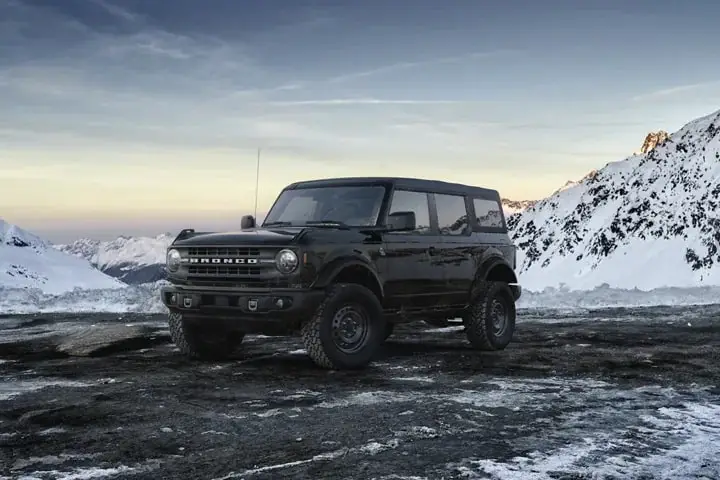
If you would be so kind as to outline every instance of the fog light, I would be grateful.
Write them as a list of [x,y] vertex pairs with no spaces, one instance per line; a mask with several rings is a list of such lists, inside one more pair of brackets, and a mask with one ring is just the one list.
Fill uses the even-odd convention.
[[276,298],[275,304],[277,307],[282,309],[284,306],[284,302],[282,298],[278,298],[277,300]]

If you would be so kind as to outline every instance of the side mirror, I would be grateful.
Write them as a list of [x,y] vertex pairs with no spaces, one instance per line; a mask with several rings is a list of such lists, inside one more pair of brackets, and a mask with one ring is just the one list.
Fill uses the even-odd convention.
[[390,231],[395,231],[416,230],[416,220],[415,213],[411,211],[398,211],[400,212],[395,212],[388,215],[388,219],[387,226]]
[[242,217],[241,222],[241,229],[247,229],[254,228],[255,226],[255,218],[251,215],[246,215]]

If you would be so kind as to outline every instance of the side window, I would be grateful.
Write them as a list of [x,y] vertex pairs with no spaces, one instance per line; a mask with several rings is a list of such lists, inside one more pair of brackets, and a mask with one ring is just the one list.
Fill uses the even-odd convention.
[[415,232],[420,233],[424,233],[430,231],[430,219],[428,197],[426,193],[401,190],[395,190],[393,196],[391,205],[388,214],[403,211],[411,211],[415,213],[416,223],[416,227]]
[[504,228],[501,212],[501,208],[497,201],[475,198],[473,201],[478,224],[480,227],[493,228]]
[[441,234],[446,235],[462,235],[467,233],[469,225],[464,196],[441,194],[435,194],[435,198],[438,218],[438,226]]

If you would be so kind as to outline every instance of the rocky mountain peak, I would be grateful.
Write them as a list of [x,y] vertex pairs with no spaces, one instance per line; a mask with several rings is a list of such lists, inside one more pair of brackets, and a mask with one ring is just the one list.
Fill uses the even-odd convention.
[[640,151],[641,154],[646,154],[648,153],[659,145],[662,145],[670,136],[666,131],[660,130],[656,132],[651,132],[647,134],[644,141]]

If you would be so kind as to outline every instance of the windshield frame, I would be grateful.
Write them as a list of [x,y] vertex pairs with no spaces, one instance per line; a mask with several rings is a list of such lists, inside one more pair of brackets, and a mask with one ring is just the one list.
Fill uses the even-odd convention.
[[[326,224],[314,220],[309,223],[302,221],[289,224],[277,225],[279,227],[321,227],[325,226],[358,229],[365,228],[374,228],[384,223],[384,219],[389,199],[392,193],[392,186],[390,182],[384,181],[364,181],[362,182],[352,181],[346,182],[336,182],[318,185],[311,183],[305,185],[301,184],[297,184],[284,188],[278,195],[263,220],[262,227],[266,227],[278,220],[268,221],[273,213],[280,204],[284,194],[304,190],[320,190],[324,189],[359,188],[365,189],[381,187],[383,190],[380,196],[380,204],[373,220],[373,224],[358,225],[343,223],[341,225],[330,221]],[[340,218],[330,218],[331,221],[345,222],[346,219]]]

